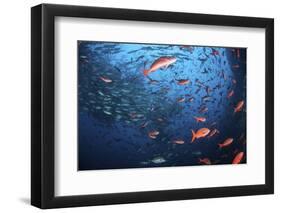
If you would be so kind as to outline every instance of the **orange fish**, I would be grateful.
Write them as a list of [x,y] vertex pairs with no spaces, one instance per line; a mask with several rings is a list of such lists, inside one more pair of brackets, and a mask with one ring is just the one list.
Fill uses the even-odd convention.
[[232,164],[239,164],[242,160],[244,156],[244,152],[239,152],[234,158],[232,162]]
[[194,115],[194,119],[198,122],[205,122],[206,120],[206,118],[204,117],[195,117]]
[[174,140],[173,143],[178,144],[184,144],[186,142],[183,140]]
[[177,101],[179,103],[186,101],[185,100],[185,98],[183,96],[182,98],[178,98]]
[[239,112],[242,110],[244,103],[243,99],[242,101],[239,101],[234,109],[234,113]]
[[185,85],[190,83],[190,80],[188,79],[182,79],[180,80],[176,80],[178,81],[177,84],[180,85]]
[[175,57],[165,56],[163,57],[161,57],[154,61],[150,67],[150,68],[143,71],[143,74],[146,76],[152,72],[153,72],[163,67],[166,68],[170,65],[176,62],[177,59]]
[[219,132],[217,129],[213,129],[210,133],[208,137],[209,138],[215,135],[216,134],[220,133]]
[[233,143],[233,138],[228,138],[222,143],[218,144],[219,148],[222,148],[228,146]]
[[231,90],[228,94],[227,98],[229,98],[233,96],[234,94],[234,90]]
[[192,133],[192,141],[190,142],[194,142],[195,139],[200,139],[198,138],[206,137],[210,132],[211,131],[207,128],[202,128],[198,130],[197,131],[196,133],[192,130],[191,129]]
[[201,163],[207,165],[211,165],[211,162],[209,158],[202,158],[204,159],[199,158],[199,163]]
[[100,77],[101,80],[107,83],[111,83],[113,81],[111,79],[104,77]]
[[148,135],[150,138],[155,139],[157,139],[155,138],[159,135],[159,131],[154,130],[154,131],[149,132]]

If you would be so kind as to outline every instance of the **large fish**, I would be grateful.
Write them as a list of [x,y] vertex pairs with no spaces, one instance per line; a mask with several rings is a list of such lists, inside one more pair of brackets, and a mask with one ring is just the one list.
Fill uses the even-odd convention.
[[164,56],[159,58],[153,62],[149,69],[144,70],[143,73],[146,76],[150,74],[150,73],[155,71],[159,69],[165,67],[163,68],[167,68],[170,65],[176,62],[177,59],[174,57],[166,56]]
[[197,131],[196,133],[192,130],[191,129],[192,133],[192,141],[190,142],[194,142],[194,140],[200,138],[205,137],[210,133],[210,129],[206,128],[202,128],[198,130]]

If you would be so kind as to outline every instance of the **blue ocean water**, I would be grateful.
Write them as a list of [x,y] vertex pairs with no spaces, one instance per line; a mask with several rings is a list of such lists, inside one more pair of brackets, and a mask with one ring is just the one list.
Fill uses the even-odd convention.
[[[242,153],[242,157],[238,162],[246,164],[246,48],[151,44],[78,41],[78,153],[78,170],[112,169],[154,167],[231,164],[237,156]],[[145,76],[143,71],[150,68],[162,59],[169,57],[177,60],[166,67],[161,67]],[[205,135],[192,141],[192,129],[198,136],[201,128],[206,128],[209,132]],[[218,144],[223,144],[227,139],[232,142],[220,148]]]

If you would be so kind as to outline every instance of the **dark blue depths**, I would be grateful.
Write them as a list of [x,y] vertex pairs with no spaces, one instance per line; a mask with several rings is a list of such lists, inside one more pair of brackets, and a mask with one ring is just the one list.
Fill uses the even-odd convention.
[[[112,169],[131,168],[206,165],[199,160],[206,158],[213,164],[231,164],[238,152],[245,152],[241,163],[246,163],[246,48],[232,48],[174,45],[121,43],[78,41],[78,156],[78,170]],[[164,56],[172,56],[178,60],[166,68],[161,68],[145,76],[142,71],[149,68],[155,60]],[[191,130],[196,131],[203,127],[212,130],[216,129],[220,133],[198,139],[191,143],[192,136]],[[220,149],[218,144],[223,142],[228,138],[233,138],[233,143]],[[241,111],[234,113],[234,109],[240,101],[245,101]],[[194,117],[206,117],[206,122],[197,122]],[[149,137],[149,133],[155,131],[159,132],[155,139]],[[185,85],[179,85],[179,80],[187,80]],[[174,140],[183,140],[184,144],[176,144]]]

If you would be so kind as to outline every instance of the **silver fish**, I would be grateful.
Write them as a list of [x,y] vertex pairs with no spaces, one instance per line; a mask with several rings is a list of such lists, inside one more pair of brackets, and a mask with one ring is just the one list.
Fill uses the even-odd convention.
[[166,161],[163,157],[160,156],[156,157],[155,157],[150,161],[156,164],[160,164],[166,162]]
[[112,113],[104,110],[103,112],[108,115],[112,115]]

